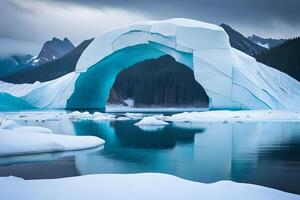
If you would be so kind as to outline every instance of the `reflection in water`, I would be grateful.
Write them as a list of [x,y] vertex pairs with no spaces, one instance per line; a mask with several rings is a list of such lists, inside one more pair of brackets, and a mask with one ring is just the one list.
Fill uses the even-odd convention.
[[[299,194],[300,176],[300,123],[201,123],[197,124],[181,123],[175,123],[156,130],[143,130],[133,124],[137,121],[127,121],[104,122],[82,121],[73,122],[67,121],[51,122],[51,126],[62,127],[60,126],[70,127],[62,134],[94,135],[106,140],[103,150],[77,154],[54,161],[49,161],[51,157],[40,159],[32,157],[26,160],[20,158],[1,162],[4,166],[0,166],[0,175],[19,175],[25,177],[51,178],[56,171],[60,171],[55,175],[62,177],[72,174],[113,173],[127,173],[156,172],[172,174],[186,179],[208,183],[225,179],[241,182],[246,182],[263,185]],[[7,166],[8,163],[27,162],[35,171],[26,170],[25,164],[16,164]],[[40,164],[51,166],[50,175],[38,172],[45,169]],[[64,165],[67,158],[69,165]],[[22,165],[24,176],[20,171]],[[35,173],[31,177],[27,173]],[[70,167],[70,162],[74,168]]]

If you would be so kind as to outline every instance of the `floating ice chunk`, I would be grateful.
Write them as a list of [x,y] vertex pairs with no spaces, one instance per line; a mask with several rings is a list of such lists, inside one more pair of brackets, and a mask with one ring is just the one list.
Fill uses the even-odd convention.
[[138,122],[134,124],[137,126],[165,126],[169,124],[169,123],[166,122],[158,119],[152,116],[148,117],[145,117],[141,120]]
[[122,121],[131,120],[131,118],[127,117],[119,117],[115,120]]
[[91,153],[97,152],[103,149],[104,147],[104,145],[102,145],[97,147],[81,150],[77,150],[69,151],[45,153],[35,154],[19,155],[13,156],[1,157],[0,161],[0,165],[8,165],[20,163],[28,163],[37,162],[52,161],[60,159],[66,157],[82,155],[85,155]]
[[135,119],[140,119],[145,115],[142,113],[125,113],[124,115],[130,118]]
[[88,112],[86,111],[82,113],[78,111],[74,111],[74,112],[68,114],[69,118],[81,119],[85,119],[90,118],[93,116]]
[[10,130],[0,129],[0,156],[6,156],[19,155],[41,153],[52,152],[56,152],[76,150],[86,149],[96,147],[104,144],[104,140],[97,137],[91,136],[73,136],[67,135],[49,134],[33,132],[21,132]]
[[93,115],[93,120],[100,121],[106,121],[113,120],[117,119],[114,117],[116,116],[111,114],[105,113],[95,112]]

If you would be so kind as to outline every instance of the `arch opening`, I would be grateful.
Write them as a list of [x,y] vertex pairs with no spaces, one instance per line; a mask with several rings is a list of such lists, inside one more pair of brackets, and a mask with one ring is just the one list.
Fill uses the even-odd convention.
[[113,85],[110,91],[109,97],[107,100],[107,107],[124,107],[131,108],[129,107],[140,108],[186,108],[190,109],[197,108],[208,108],[208,96],[203,88],[194,78],[193,70],[185,65],[178,62],[170,55],[165,55],[155,59],[145,60],[137,63],[119,72]]
[[178,62],[183,64],[192,70],[193,70],[193,55],[189,53],[182,52],[160,44],[151,42],[148,44],[140,44],[124,48],[115,52],[101,60],[92,66],[87,69],[87,71],[80,73],[76,81],[74,91],[70,98],[68,99],[67,104],[67,109],[95,109],[105,111],[106,102],[109,96],[110,90],[114,83],[116,78],[120,71],[142,61],[150,59],[156,59],[162,56],[169,55],[173,57]]

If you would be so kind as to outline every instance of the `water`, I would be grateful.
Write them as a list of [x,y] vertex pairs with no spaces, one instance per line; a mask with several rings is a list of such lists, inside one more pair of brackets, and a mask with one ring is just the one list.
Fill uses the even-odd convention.
[[108,173],[130,173],[155,172],[172,174],[190,180],[209,183],[221,180],[230,180],[258,184],[294,193],[300,194],[300,123],[225,123],[201,123],[197,124],[183,123],[174,123],[162,129],[150,129],[143,130],[134,125],[135,120],[110,122],[76,121],[61,120],[57,121],[36,122],[32,121],[26,123],[32,125],[38,125],[51,128],[54,132],[62,134],[89,135],[98,136],[106,141],[104,147],[83,151],[63,153],[45,154],[0,158],[0,176],[14,175],[27,179],[67,177],[87,174]]

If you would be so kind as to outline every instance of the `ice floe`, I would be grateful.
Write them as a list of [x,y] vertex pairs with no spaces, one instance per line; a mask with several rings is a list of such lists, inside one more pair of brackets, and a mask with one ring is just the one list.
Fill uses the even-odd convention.
[[78,150],[91,148],[99,146],[104,144],[104,140],[94,136],[77,136],[65,135],[53,134],[51,130],[47,128],[42,127],[30,126],[14,126],[17,124],[11,120],[9,123],[15,125],[7,129],[8,128],[0,128],[0,156],[5,156],[20,155],[41,153],[52,152],[57,152]]
[[158,119],[153,116],[148,116],[150,117],[145,117],[141,120],[138,122],[134,124],[137,126],[165,126],[169,124],[169,123],[166,122]]
[[300,196],[298,195],[285,192],[261,186],[249,184],[232,182],[233,181],[224,181],[208,184],[185,180],[171,175],[152,173],[146,173],[142,174],[97,174],[57,179],[25,180],[14,177],[0,177],[0,193],[2,199],[25,200],[23,199],[37,200],[44,199],[42,200],[64,199],[80,200],[85,199],[94,200],[98,199],[113,200],[149,200],[160,199],[181,200],[185,199],[192,200],[197,200],[201,199],[210,200],[222,200],[226,199],[231,200],[264,200],[268,199],[277,200],[299,200]]

